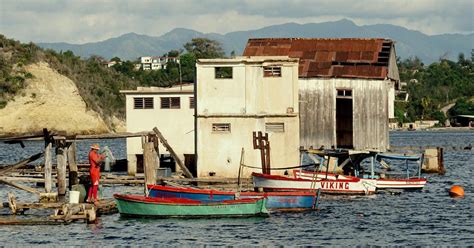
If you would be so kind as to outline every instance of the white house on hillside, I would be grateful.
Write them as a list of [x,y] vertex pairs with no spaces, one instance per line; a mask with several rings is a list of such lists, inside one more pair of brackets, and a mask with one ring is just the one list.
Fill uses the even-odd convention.
[[166,66],[168,62],[172,62],[179,63],[179,59],[178,57],[158,56],[143,56],[145,57],[140,57],[140,66],[137,68],[141,68],[144,70],[157,70],[166,69]]

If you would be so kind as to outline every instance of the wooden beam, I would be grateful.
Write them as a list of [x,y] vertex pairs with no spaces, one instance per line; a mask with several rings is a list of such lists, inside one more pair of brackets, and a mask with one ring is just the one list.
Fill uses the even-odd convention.
[[10,186],[26,191],[31,193],[38,194],[39,196],[40,192],[39,191],[33,188],[20,184],[10,181],[12,180],[3,179],[5,178],[0,178],[0,183],[3,183]]
[[184,172],[185,176],[189,178],[193,178],[193,176],[181,160],[177,155],[164,137],[158,129],[156,126],[153,130],[160,140],[160,141],[170,153],[171,155],[175,160],[178,164],[182,171]]
[[43,156],[43,152],[42,152],[31,156],[16,163],[5,167],[0,170],[0,175],[4,174],[8,172],[22,167],[26,165],[31,162],[36,160]]

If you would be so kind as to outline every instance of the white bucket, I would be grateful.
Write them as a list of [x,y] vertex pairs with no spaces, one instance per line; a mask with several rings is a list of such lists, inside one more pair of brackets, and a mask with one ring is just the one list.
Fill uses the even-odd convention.
[[79,191],[69,191],[69,203],[79,203],[80,193]]

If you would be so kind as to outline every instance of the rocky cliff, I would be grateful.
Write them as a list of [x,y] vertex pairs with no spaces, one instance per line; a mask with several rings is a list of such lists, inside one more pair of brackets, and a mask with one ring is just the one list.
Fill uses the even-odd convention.
[[[86,107],[86,104],[81,96],[75,83],[70,79],[53,70],[45,61],[25,66],[26,70],[34,76],[26,81],[27,86],[11,100],[7,103],[6,107],[0,110],[0,134],[17,133],[27,133],[38,132],[45,128],[57,131],[65,131],[69,134],[81,134],[100,133],[111,132],[98,113]],[[116,120],[116,126],[124,126],[119,120]]]

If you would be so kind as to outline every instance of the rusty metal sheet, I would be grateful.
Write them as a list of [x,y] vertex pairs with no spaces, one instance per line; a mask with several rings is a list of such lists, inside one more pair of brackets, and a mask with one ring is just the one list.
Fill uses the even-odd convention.
[[348,58],[348,52],[338,51],[340,52],[336,52],[336,56],[335,61],[342,62],[346,62]]
[[[330,39],[308,38],[264,38],[260,39],[250,39],[244,51],[244,56],[287,56],[300,59],[299,73],[299,77],[349,77],[372,78],[378,78],[382,79],[386,77],[389,68],[376,63],[378,60],[378,55],[382,48],[382,44],[393,44],[392,40],[380,39],[368,39],[346,38]],[[332,62],[341,63],[349,62],[352,64],[345,64],[336,66],[332,66]]]

